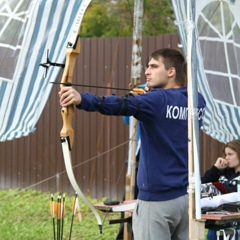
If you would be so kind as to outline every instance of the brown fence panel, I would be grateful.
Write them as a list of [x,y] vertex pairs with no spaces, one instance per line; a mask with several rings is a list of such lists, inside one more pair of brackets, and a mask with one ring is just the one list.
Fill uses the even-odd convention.
[[[1,166],[0,171],[0,189],[19,188],[31,188],[43,191],[56,192],[66,192],[70,194],[74,194],[73,190],[69,183],[65,170],[59,138],[59,134],[62,124],[58,94],[59,86],[54,86],[53,90],[42,114],[37,124],[35,132],[26,137],[6,142],[0,142],[0,162]],[[97,113],[88,113],[76,110],[75,113],[73,123],[75,134],[74,144],[72,152],[72,162],[77,180],[84,193],[99,198],[104,197],[102,196],[121,199],[124,189],[126,169],[126,162],[128,151],[128,126],[125,125],[121,117],[115,117],[103,116]],[[74,83],[102,86],[108,86],[124,88],[128,88],[131,76],[131,58],[132,38],[92,38],[90,39],[81,39],[81,52],[77,60],[74,78]],[[156,49],[164,47],[178,48],[178,36],[173,34],[168,34],[159,36],[143,37],[143,60],[144,64],[150,53]],[[222,150],[222,144],[201,133],[201,170],[202,172],[212,165],[215,160]],[[128,92],[121,91],[82,87],[78,87],[79,91],[90,91],[96,95],[113,94],[124,95]],[[143,79],[142,83],[144,83],[144,72]]]

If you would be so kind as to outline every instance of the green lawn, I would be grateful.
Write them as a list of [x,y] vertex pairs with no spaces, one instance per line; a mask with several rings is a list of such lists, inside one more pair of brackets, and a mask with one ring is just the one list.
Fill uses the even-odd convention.
[[[9,190],[7,191],[0,191],[0,214],[1,218],[0,225],[0,239],[3,240],[54,240],[53,235],[53,220],[50,214],[50,193],[46,193],[30,190],[25,190],[21,191],[17,190]],[[107,213],[99,212],[103,223],[103,234],[100,234],[97,222],[94,216],[85,204],[84,205],[79,198],[82,216],[82,220],[80,223],[75,217],[71,238],[73,240],[115,240],[118,231],[119,225],[115,224],[109,225],[107,220],[114,219],[119,219],[121,214],[115,213]],[[63,239],[69,239],[69,235],[72,215],[71,210],[73,196],[66,195],[65,206],[64,226]],[[95,203],[104,201],[104,198],[98,201],[95,199],[89,199],[93,204]],[[54,194],[54,200],[57,199],[58,194]]]
[[[0,228],[0,239],[3,240],[49,240],[53,239],[53,220],[50,214],[50,193],[46,193],[30,190],[18,191],[20,190],[10,190],[6,191],[0,191],[0,213],[1,217]],[[103,225],[103,234],[100,234],[97,222],[94,216],[90,211],[85,204],[81,203],[79,198],[82,215],[82,221],[80,222],[75,218],[73,226],[72,235],[71,239],[74,240],[115,240],[119,226],[118,224],[108,225],[108,219],[116,219],[120,218],[120,214],[99,212],[101,215],[101,219],[104,220]],[[63,239],[69,239],[70,226],[72,216],[71,203],[74,196],[70,196],[66,195],[65,206],[64,226]],[[93,203],[97,203],[97,200],[89,200]],[[57,200],[57,194],[55,194],[53,199]]]

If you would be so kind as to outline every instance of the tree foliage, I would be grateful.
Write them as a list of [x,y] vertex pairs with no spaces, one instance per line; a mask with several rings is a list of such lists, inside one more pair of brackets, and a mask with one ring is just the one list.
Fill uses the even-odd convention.
[[[132,36],[133,32],[134,0],[93,0],[87,10],[82,22],[81,37],[103,37],[126,36]],[[170,0],[144,0],[143,34],[144,35],[157,35],[167,33],[176,33],[177,29],[174,23],[174,19],[173,10],[171,5]]]

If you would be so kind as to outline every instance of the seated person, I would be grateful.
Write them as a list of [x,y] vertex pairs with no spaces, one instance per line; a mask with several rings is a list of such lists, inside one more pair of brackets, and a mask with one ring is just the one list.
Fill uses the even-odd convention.
[[[222,183],[225,188],[229,193],[232,192],[237,192],[237,181],[240,180],[240,139],[236,140],[234,140],[226,144],[225,145],[223,151],[223,157],[219,157],[216,161],[214,165],[208,170],[205,173],[201,179],[202,185],[202,192],[204,191],[208,191],[210,186],[209,184],[203,184],[205,183],[209,183],[218,182]],[[214,187],[212,185],[211,187],[211,191],[213,191]],[[214,194],[214,195],[218,195],[217,190]]]
[[[219,157],[216,161],[214,165],[208,170],[205,173],[201,179],[202,183],[201,188],[201,194],[203,198],[203,194],[207,192],[210,196],[212,193],[212,196],[221,194],[215,186],[210,183],[218,182],[222,183],[222,184],[229,193],[233,192],[237,192],[237,183],[240,178],[240,139],[238,140],[234,140],[228,143],[224,146],[223,153],[223,157]],[[225,227],[239,226],[239,222],[237,220],[236,222],[232,221],[222,221],[221,223],[224,225],[221,225],[219,220],[216,226],[211,220],[210,222],[206,221],[205,228],[209,228],[207,235],[207,240],[212,240],[223,239],[221,235],[220,238],[217,238],[216,229],[219,228],[221,229]]]

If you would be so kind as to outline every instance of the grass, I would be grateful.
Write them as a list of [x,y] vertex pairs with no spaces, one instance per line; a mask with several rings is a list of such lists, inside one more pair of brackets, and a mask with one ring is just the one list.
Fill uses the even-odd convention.
[[[7,191],[0,191],[0,214],[1,218],[0,223],[0,239],[3,240],[54,240],[53,235],[53,221],[50,212],[50,194],[32,190],[9,190]],[[99,211],[103,224],[103,234],[100,234],[97,222],[94,216],[85,204],[84,205],[79,198],[82,217],[82,221],[80,222],[75,218],[72,231],[71,240],[115,240],[119,229],[119,224],[114,224],[110,225],[106,222],[111,219],[120,219],[120,213],[104,213]],[[63,240],[69,239],[69,235],[72,215],[71,212],[71,204],[73,197],[66,194],[64,224],[64,229]],[[103,202],[105,199],[98,200],[94,199],[88,199],[93,204],[99,202]],[[57,200],[57,194],[54,195],[54,200]],[[206,230],[204,234],[208,234]]]
[[[0,191],[0,214],[1,218],[0,223],[0,240],[7,240],[49,240],[53,239],[53,221],[50,212],[50,193],[44,193],[32,190],[9,190],[7,191]],[[103,234],[100,234],[97,222],[94,216],[85,204],[84,205],[79,198],[82,216],[82,220],[80,223],[75,217],[71,240],[114,240],[117,235],[119,224],[114,224],[110,225],[107,223],[109,219],[116,219],[120,218],[120,213],[109,213],[99,212],[102,220],[104,220],[103,225]],[[71,209],[72,196],[66,195],[63,239],[69,239],[70,224],[72,216]],[[89,199],[93,204],[95,203],[104,201],[104,199],[98,201],[93,199]],[[55,201],[57,198],[57,193],[54,197]]]

